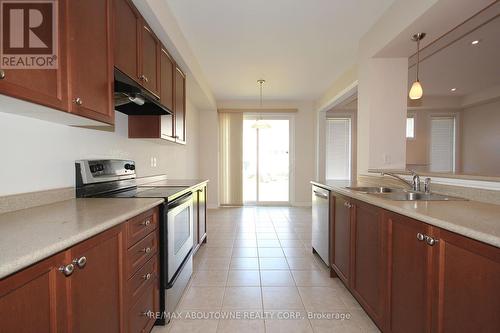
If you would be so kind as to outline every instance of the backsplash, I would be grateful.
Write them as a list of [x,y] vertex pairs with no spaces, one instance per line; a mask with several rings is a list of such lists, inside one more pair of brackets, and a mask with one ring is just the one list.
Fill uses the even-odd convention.
[[18,194],[4,196],[0,196],[0,214],[23,209],[44,205],[50,204],[75,198],[75,188],[73,187],[64,188],[40,191]]

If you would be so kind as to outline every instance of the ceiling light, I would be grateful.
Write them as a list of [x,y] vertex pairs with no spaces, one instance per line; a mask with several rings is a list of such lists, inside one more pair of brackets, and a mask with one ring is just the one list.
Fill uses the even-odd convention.
[[458,89],[455,88],[451,88],[451,92],[454,92]]
[[425,36],[427,34],[423,33],[418,33],[414,35],[413,35],[411,39],[417,43],[417,53],[416,74],[416,79],[412,85],[412,86],[409,92],[409,98],[413,100],[416,100],[421,98],[423,94],[423,89],[421,84],[419,80],[419,60],[420,42]]
[[[271,128],[270,124],[266,122],[262,119],[262,114],[259,114],[259,117],[252,126],[252,128],[259,129],[267,129]],[[263,102],[262,93],[263,85],[266,81],[262,79],[257,80],[257,82],[260,86],[260,107],[261,111],[263,107]]]
[[475,40],[471,42],[472,45],[476,45],[480,43],[480,40]]

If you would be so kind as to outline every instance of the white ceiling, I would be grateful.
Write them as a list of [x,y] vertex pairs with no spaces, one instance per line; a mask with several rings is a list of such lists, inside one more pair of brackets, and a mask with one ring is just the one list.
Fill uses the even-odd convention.
[[176,18],[180,27],[199,62],[217,100],[256,99],[258,95],[257,79],[263,78],[267,80],[264,89],[264,99],[295,100],[311,100],[319,98],[339,75],[356,63],[356,56],[359,39],[376,21],[394,0],[209,0],[164,0],[168,3]]
[[[462,96],[483,91],[494,86],[500,85],[500,39],[498,35],[500,31],[500,16],[489,23],[470,33],[421,62],[419,76],[426,95],[451,96]],[[415,78],[415,66],[409,70],[409,87]],[[474,45],[470,44],[474,40],[480,40],[480,44]],[[453,93],[451,88],[457,88]]]

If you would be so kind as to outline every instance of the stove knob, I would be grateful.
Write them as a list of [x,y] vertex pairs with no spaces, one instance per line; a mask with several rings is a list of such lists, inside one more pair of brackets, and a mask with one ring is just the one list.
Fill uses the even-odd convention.
[[131,165],[127,163],[127,164],[124,165],[125,170],[130,170]]
[[98,171],[103,171],[104,169],[104,165],[102,164],[98,164],[97,167]]
[[97,169],[95,165],[91,165],[90,168],[91,173],[95,173],[97,170]]
[[130,170],[135,170],[135,165],[133,164],[130,165]]

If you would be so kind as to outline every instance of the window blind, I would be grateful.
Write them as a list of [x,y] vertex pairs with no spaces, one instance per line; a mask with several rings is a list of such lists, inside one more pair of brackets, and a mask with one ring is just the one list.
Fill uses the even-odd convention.
[[431,138],[430,161],[430,170],[434,172],[451,172],[455,171],[455,117],[431,117]]
[[219,113],[219,127],[220,177],[220,197],[221,205],[243,205],[243,177],[242,173],[243,159],[243,113],[234,112],[232,113]]
[[326,137],[326,179],[331,180],[351,180],[351,118],[331,118],[327,120]]

